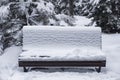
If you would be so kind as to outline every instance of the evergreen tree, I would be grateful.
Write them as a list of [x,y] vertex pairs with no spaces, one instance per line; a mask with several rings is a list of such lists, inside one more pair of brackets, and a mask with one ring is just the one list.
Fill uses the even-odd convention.
[[120,32],[118,31],[120,30],[119,27],[120,23],[119,25],[120,21],[120,5],[119,0],[100,0],[99,4],[97,5],[92,15],[94,19],[92,20],[96,22],[97,26],[100,26],[101,27],[103,32],[110,33]]
[[0,48],[3,49],[3,50],[13,45],[20,46],[22,46],[22,31],[21,31],[24,25],[63,25],[60,23],[64,23],[63,22],[69,25],[73,25],[72,24],[71,20],[72,21],[70,17],[64,14],[60,14],[60,15],[55,13],[54,10],[55,9],[53,4],[48,0],[7,0],[3,0],[2,2],[1,0],[0,8],[1,12],[0,13],[0,28],[2,33],[2,37],[0,41],[1,43],[2,41],[3,47]]
[[74,5],[74,14],[76,15],[80,15],[84,16],[91,17],[93,11],[96,5],[98,4],[99,0],[75,0]]

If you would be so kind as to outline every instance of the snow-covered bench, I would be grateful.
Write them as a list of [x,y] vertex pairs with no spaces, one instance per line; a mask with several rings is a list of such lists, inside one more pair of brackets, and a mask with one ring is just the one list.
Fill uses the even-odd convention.
[[19,56],[19,65],[20,67],[24,67],[24,71],[27,71],[26,67],[65,67],[99,67],[96,69],[99,73],[101,69],[101,67],[105,67],[106,63],[106,58],[104,54],[101,50],[101,45],[102,47],[101,40],[101,29],[97,27],[67,27],[49,26],[24,26],[23,31],[23,51]]

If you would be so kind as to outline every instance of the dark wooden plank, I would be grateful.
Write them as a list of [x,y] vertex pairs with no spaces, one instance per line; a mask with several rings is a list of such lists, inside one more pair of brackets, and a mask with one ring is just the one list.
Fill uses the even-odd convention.
[[71,67],[69,66],[74,67],[95,67],[99,66],[104,67],[106,66],[106,61],[19,61],[19,66],[22,67],[24,66],[29,67],[36,67],[34,66],[38,67],[36,66],[45,67]]

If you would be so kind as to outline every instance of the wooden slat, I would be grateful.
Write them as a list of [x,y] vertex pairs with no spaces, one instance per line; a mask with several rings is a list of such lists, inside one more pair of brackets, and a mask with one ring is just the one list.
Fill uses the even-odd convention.
[[21,67],[25,67],[23,66],[28,67],[36,67],[34,66],[38,67],[36,66],[43,67],[95,67],[99,66],[104,67],[106,66],[106,61],[19,61],[19,66]]

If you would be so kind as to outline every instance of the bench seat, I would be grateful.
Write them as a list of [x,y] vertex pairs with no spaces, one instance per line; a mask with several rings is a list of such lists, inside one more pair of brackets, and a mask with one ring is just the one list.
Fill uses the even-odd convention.
[[102,61],[106,60],[105,54],[99,49],[94,48],[90,47],[92,48],[80,47],[82,48],[60,48],[62,49],[58,48],[59,49],[55,48],[43,48],[45,49],[39,48],[41,49],[37,48],[39,49],[35,48],[29,49],[24,50],[22,54],[19,55],[19,60],[22,61]]

